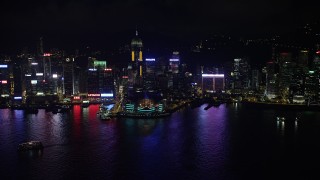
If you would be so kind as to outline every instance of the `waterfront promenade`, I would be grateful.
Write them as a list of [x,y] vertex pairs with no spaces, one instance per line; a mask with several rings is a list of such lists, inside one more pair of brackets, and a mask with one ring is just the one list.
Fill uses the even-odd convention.
[[256,102],[246,101],[242,101],[241,103],[246,106],[250,107],[251,108],[267,108],[283,110],[303,110],[316,111],[320,111],[320,105],[315,105],[297,104],[284,104],[280,103],[262,102]]

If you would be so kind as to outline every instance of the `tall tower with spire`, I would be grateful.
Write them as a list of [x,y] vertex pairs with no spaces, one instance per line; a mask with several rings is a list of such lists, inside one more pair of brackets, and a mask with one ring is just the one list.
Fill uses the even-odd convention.
[[142,51],[143,45],[142,41],[138,36],[138,31],[136,28],[135,37],[132,39],[131,44],[131,68],[132,74],[131,72],[131,77],[129,77],[129,82],[132,82],[133,85],[138,86],[142,85],[143,69],[143,56]]

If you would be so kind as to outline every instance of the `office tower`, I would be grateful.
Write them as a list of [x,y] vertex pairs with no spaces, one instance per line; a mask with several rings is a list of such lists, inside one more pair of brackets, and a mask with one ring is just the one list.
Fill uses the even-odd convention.
[[180,61],[179,52],[173,52],[173,53],[169,60],[168,73],[168,88],[172,88],[177,90],[178,89],[179,73]]
[[[292,83],[293,82],[297,82],[292,80],[293,76],[294,63],[292,61],[292,55],[291,53],[283,52],[284,53],[280,53],[278,58],[279,72],[279,95],[284,99],[288,99],[290,94],[290,86]],[[299,81],[299,76],[296,76],[296,80]],[[295,95],[298,92],[294,92]]]
[[174,53],[173,51],[171,58],[169,60],[169,66],[168,71],[171,72],[173,73],[171,74],[178,74],[179,72],[180,59],[179,52],[175,51]]
[[88,98],[92,101],[100,101],[107,98],[108,99],[112,99],[113,101],[114,93],[114,80],[112,72],[112,69],[108,68],[107,67],[107,62],[105,61],[100,61],[93,59],[89,62],[89,66],[87,78],[88,90],[87,89]]
[[144,85],[144,89],[148,91],[155,91],[157,89],[156,86],[157,82],[156,84],[156,60],[153,58],[146,58],[145,61],[145,70],[143,83]]
[[268,62],[267,61],[266,70],[266,90],[265,95],[269,98],[267,99],[271,100],[275,98],[279,95],[279,74],[278,65],[276,62],[272,61]]
[[42,62],[37,60],[34,58],[28,58],[28,61],[27,70],[24,76],[25,76],[26,82],[26,90],[27,96],[35,96],[33,95],[43,96],[44,94],[45,86],[45,82],[44,78]]
[[22,71],[22,67],[21,63],[17,62],[13,62],[12,64],[13,84],[13,100],[12,104],[21,104],[23,101],[23,82],[22,75],[23,77]]
[[319,80],[316,72],[312,70],[307,73],[306,72],[305,79],[305,86],[304,94],[306,99],[307,99],[309,104],[318,104],[317,99],[318,94],[318,90]]
[[10,76],[9,65],[5,62],[0,62],[0,105],[3,106],[3,105],[6,106],[8,105],[11,93],[10,94],[11,85]]
[[101,97],[101,101],[104,102],[113,102],[117,94],[116,95],[115,84],[115,80],[113,72],[113,69],[109,68],[106,68],[103,73],[103,80],[101,81],[102,85],[102,87],[100,89]]
[[216,93],[221,93],[225,88],[225,83],[224,74],[213,74],[203,73],[202,76],[201,88],[203,93],[205,94]]
[[69,97],[75,94],[75,86],[74,79],[75,81],[74,72],[74,58],[70,57],[66,57],[64,61],[63,62],[63,93],[65,97]]
[[232,70],[231,75],[229,78],[230,83],[231,87],[231,92],[235,94],[240,94],[250,89],[250,73],[249,75],[250,69],[250,65],[249,65],[247,60],[242,58],[236,58],[238,59],[234,59],[233,66]]
[[259,71],[260,70],[255,69],[253,70],[252,71],[252,76],[251,85],[251,89],[257,91],[259,90],[261,75]]
[[316,100],[319,105],[320,103],[320,52],[318,49],[314,55],[312,65],[312,69],[313,69],[315,73],[314,77],[315,75],[316,87],[317,91]]
[[136,36],[132,39],[131,44],[131,62],[130,62],[128,67],[129,85],[131,87],[136,86],[134,87],[142,88],[143,82],[143,58],[142,50],[143,46],[142,40],[138,37],[138,32],[136,29]]
[[308,50],[300,50],[298,55],[297,64],[298,66],[303,68],[306,69],[308,68],[309,52]]

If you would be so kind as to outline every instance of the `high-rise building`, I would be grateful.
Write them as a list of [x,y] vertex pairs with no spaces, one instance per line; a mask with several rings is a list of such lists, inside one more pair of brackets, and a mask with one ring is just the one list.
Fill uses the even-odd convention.
[[175,51],[176,52],[173,52],[172,56],[169,60],[169,66],[168,71],[171,72],[173,73],[171,74],[178,74],[179,72],[180,59],[179,52]]
[[21,104],[23,100],[23,82],[22,75],[23,77],[22,70],[22,66],[21,64],[17,62],[13,62],[12,64],[13,84],[13,103],[11,104]]
[[289,98],[290,90],[290,86],[292,83],[293,74],[294,64],[292,61],[292,57],[291,53],[280,53],[279,58],[278,56],[279,74],[279,92],[281,97],[285,99],[287,99]]
[[252,75],[251,86],[252,90],[258,91],[260,86],[260,83],[261,75],[259,71],[260,70],[255,69],[253,70],[252,71]]
[[201,88],[204,94],[205,93],[218,93],[224,91],[225,87],[225,83],[224,74],[202,74],[202,80],[201,85],[202,83]]
[[45,88],[46,87],[45,84],[46,83],[44,77],[42,62],[40,60],[40,62],[34,58],[28,58],[28,65],[26,73],[24,74],[26,81],[26,95],[30,97],[30,96],[34,96],[36,95],[40,96],[44,96]]
[[112,72],[112,69],[108,68],[107,67],[107,62],[105,61],[98,61],[94,59],[93,58],[91,62],[89,62],[89,66],[87,78],[88,90],[87,89],[88,98],[93,101],[100,101],[104,99],[113,100],[114,94],[114,80]]
[[313,69],[315,73],[314,75],[315,77],[317,93],[316,98],[317,103],[320,104],[320,51],[317,51],[314,56],[312,65],[312,69]]
[[4,62],[0,62],[0,104],[1,106],[4,105],[8,104],[8,101],[11,95],[10,89],[11,91],[11,86],[10,73],[9,66],[8,64]]
[[174,51],[170,59],[169,60],[168,73],[167,71],[168,79],[168,88],[172,88],[176,90],[180,89],[178,88],[179,84],[179,80],[181,75],[179,71],[180,65],[180,61],[179,52]]
[[304,68],[308,68],[309,52],[308,50],[300,50],[299,53],[297,61],[297,65]]
[[266,93],[265,91],[266,96],[270,99],[276,98],[279,94],[279,74],[278,65],[276,62],[272,61],[268,62],[267,61],[266,70]]
[[64,93],[65,97],[69,97],[75,94],[75,85],[74,64],[74,58],[70,57],[66,57],[63,63],[63,95]]
[[140,88],[142,88],[143,82],[143,71],[144,67],[143,62],[143,56],[142,51],[143,45],[142,41],[138,36],[138,32],[136,29],[136,36],[132,39],[131,44],[131,61],[129,64],[128,69],[129,83],[129,87],[133,87],[134,86]]
[[155,91],[157,89],[156,84],[157,86],[156,77],[156,62],[155,58],[146,58],[145,61],[145,70],[143,83],[144,87],[145,90],[150,91]]
[[243,58],[236,58],[238,59],[234,59],[232,73],[231,71],[231,75],[229,78],[229,82],[231,86],[230,88],[231,88],[232,93],[239,94],[250,89],[250,66],[247,60]]
[[315,104],[317,104],[318,88],[319,83],[317,77],[317,75],[315,71],[310,71],[306,74],[305,79],[305,84],[304,95],[307,100],[308,98],[308,103]]

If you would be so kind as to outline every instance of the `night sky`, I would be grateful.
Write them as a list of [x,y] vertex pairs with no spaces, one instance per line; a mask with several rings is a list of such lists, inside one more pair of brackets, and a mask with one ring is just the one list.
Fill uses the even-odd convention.
[[109,47],[116,46],[130,40],[134,35],[135,28],[138,27],[141,37],[148,36],[155,38],[155,41],[164,37],[175,39],[184,39],[193,40],[204,36],[210,34],[218,33],[239,36],[247,36],[268,35],[276,33],[293,33],[297,27],[304,24],[319,19],[318,6],[310,1],[294,2],[287,0],[240,0],[222,0],[218,1],[204,0],[155,0],[151,1],[143,0],[76,0],[51,0],[43,1],[31,0],[25,1],[7,0],[1,2],[0,11],[1,33],[0,52],[4,52],[17,49],[21,49],[24,46],[32,46],[42,35],[47,45],[54,46],[63,48],[73,46],[84,46],[86,43],[103,47]]

